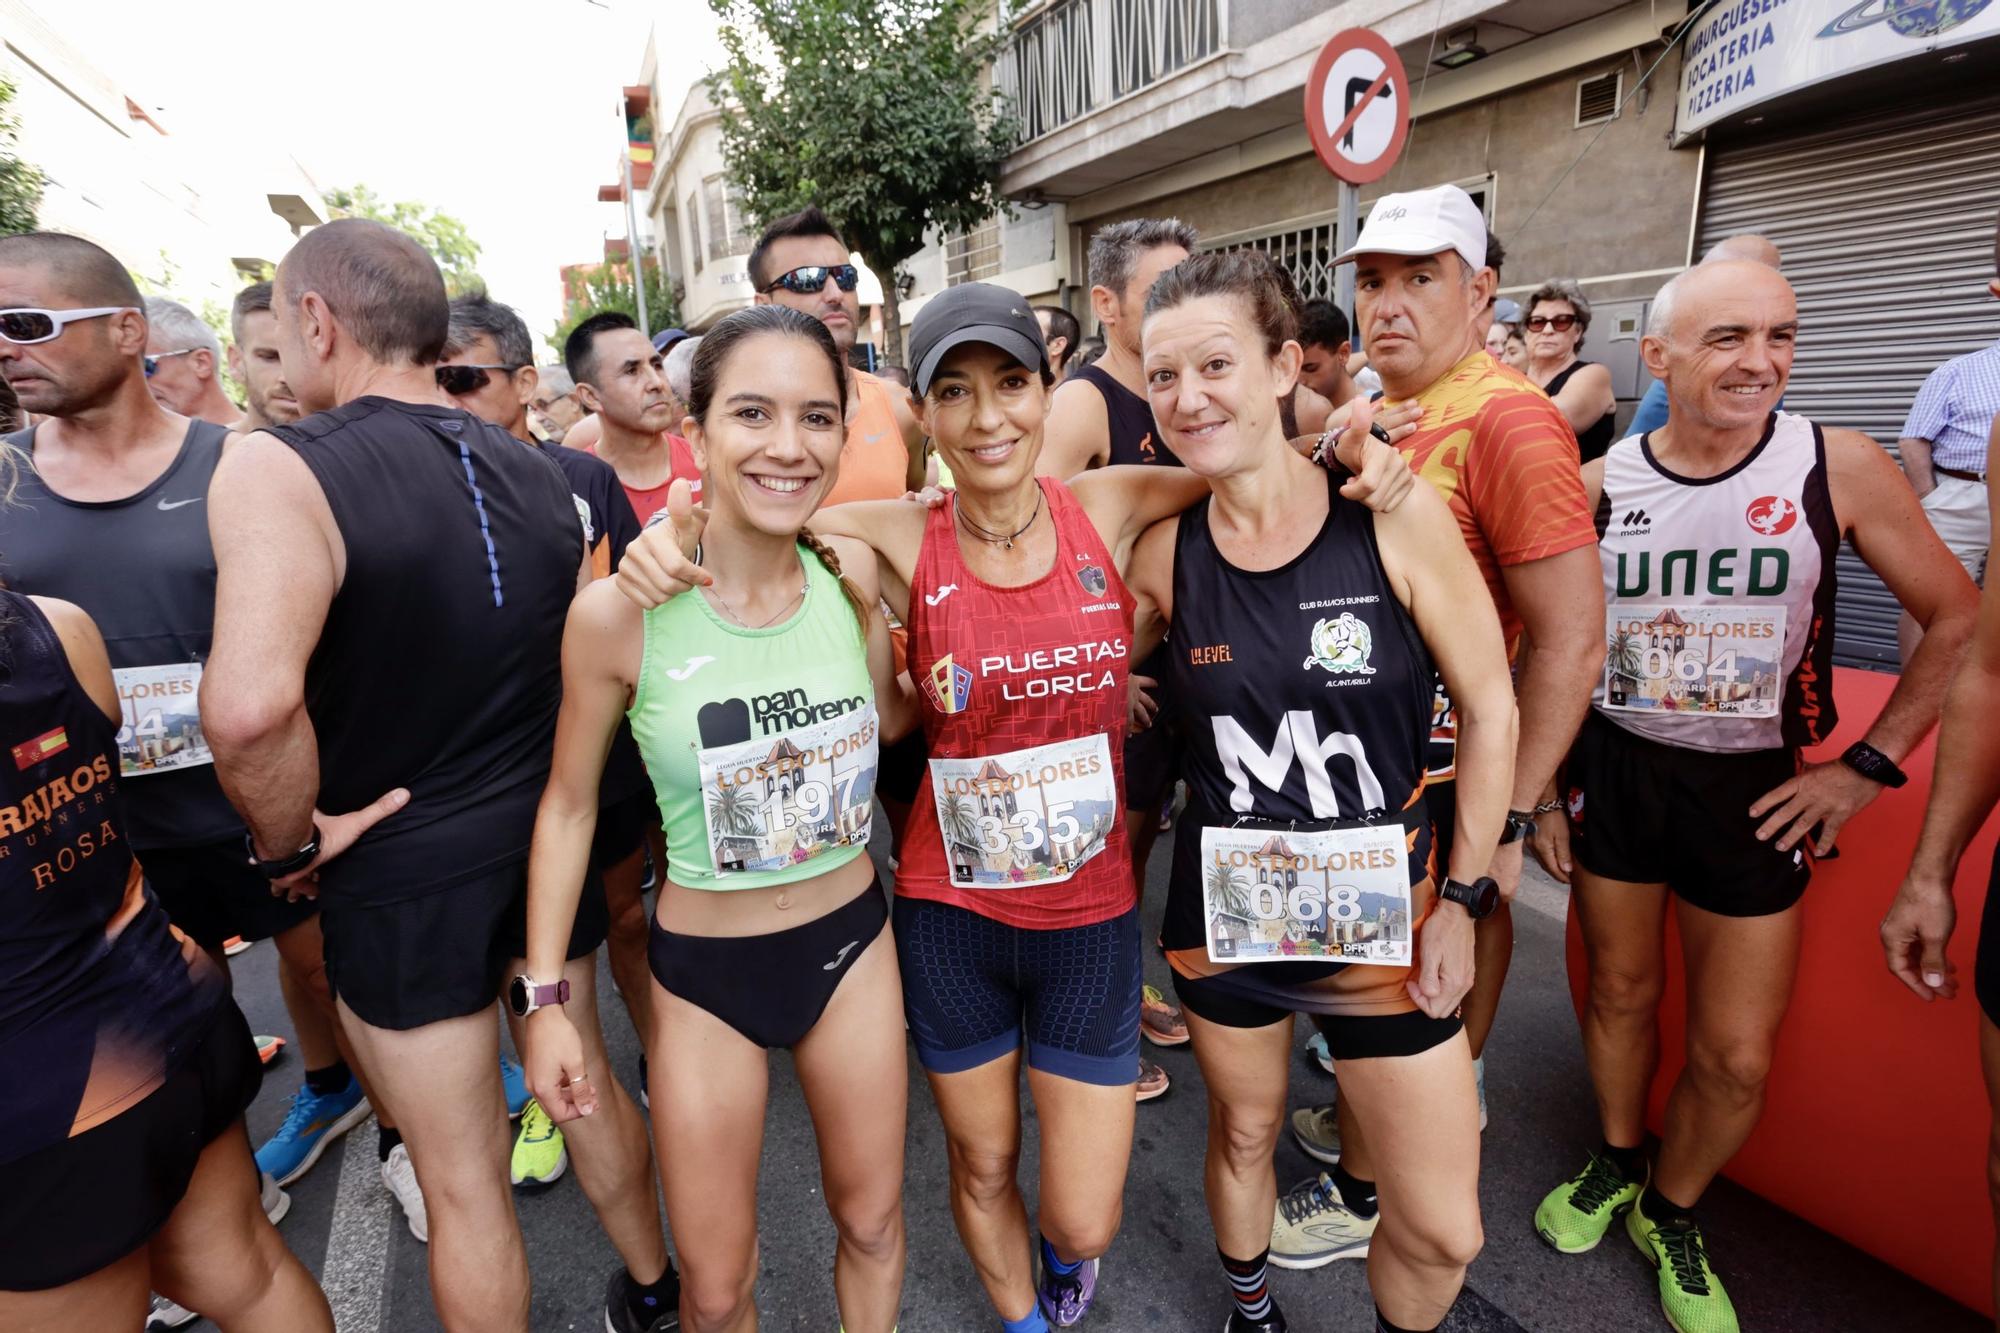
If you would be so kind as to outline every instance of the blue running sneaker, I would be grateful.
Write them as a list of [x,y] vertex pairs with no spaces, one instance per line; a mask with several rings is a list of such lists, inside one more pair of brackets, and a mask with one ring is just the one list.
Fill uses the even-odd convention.
[[518,1120],[532,1098],[526,1083],[523,1067],[503,1054],[499,1058],[507,1115],[510,1120]]
[[294,1094],[288,1114],[280,1129],[255,1152],[257,1167],[280,1185],[290,1184],[308,1171],[332,1142],[368,1118],[371,1109],[356,1078],[351,1075],[346,1087],[335,1093],[319,1094],[303,1083]]
[[1071,1273],[1065,1276],[1042,1264],[1038,1289],[1038,1303],[1044,1317],[1054,1328],[1069,1328],[1077,1324],[1093,1303],[1099,1268],[1099,1259],[1091,1259],[1082,1263]]

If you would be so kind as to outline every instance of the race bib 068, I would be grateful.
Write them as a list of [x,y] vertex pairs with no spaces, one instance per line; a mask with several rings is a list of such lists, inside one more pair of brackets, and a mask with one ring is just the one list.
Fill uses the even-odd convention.
[[712,861],[717,876],[774,871],[802,863],[841,847],[866,846],[870,836],[880,730],[872,702],[822,722],[755,740],[701,749],[697,755]]
[[160,666],[115,668],[114,679],[121,706],[121,724],[117,738],[122,776],[128,777],[211,764],[212,758],[201,727],[198,709],[198,695],[202,672],[202,664],[191,662]]
[[1607,708],[1664,715],[1774,718],[1779,712],[1784,680],[1782,663],[1786,629],[1785,606],[1638,606],[1619,604],[1608,609],[1604,696]]
[[1107,740],[1100,734],[988,757],[960,759],[932,758],[930,763],[937,814],[954,888],[999,889],[1065,881],[1105,848],[1110,832],[1122,815]]
[[1202,893],[1208,957],[1214,962],[1329,961],[1406,967],[1411,959],[1412,911],[1405,829],[1398,823],[1312,832],[1205,826],[1201,833]]

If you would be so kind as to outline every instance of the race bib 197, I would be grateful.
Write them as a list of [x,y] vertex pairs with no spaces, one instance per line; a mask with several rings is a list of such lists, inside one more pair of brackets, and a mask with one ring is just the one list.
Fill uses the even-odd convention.
[[1110,832],[1122,816],[1106,737],[1100,734],[987,757],[962,759],[931,758],[930,763],[937,814],[953,888],[1000,889],[1065,881],[1105,848]]
[[201,663],[191,662],[168,665],[120,668],[112,672],[121,707],[121,724],[117,738],[122,776],[128,777],[211,764],[212,758],[199,720],[198,695],[202,672]]
[[1396,966],[1408,966],[1411,957],[1412,911],[1405,829],[1398,823],[1310,832],[1211,826],[1202,828],[1200,865],[1208,958],[1213,962],[1331,961]]
[[879,746],[879,729],[873,702],[819,723],[756,740],[700,749],[697,758],[712,860],[716,876],[768,872],[796,865],[841,847],[864,846],[869,842]]
[[1759,718],[1777,717],[1782,696],[1786,614],[1785,606],[1638,606],[1619,604],[1608,609],[1604,696],[1607,708],[1664,715]]

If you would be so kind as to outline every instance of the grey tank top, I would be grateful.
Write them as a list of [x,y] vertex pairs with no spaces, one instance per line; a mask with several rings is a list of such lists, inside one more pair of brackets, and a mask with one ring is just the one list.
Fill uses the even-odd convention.
[[[240,837],[243,825],[218,785],[200,727],[195,692],[209,652],[214,616],[216,568],[208,531],[207,492],[228,432],[221,426],[193,419],[177,457],[158,478],[131,496],[112,501],[76,502],[54,493],[33,468],[24,468],[14,505],[0,508],[0,581],[14,592],[65,599],[87,611],[103,634],[125,711],[118,739],[128,831],[133,851],[196,845]],[[35,429],[9,434],[7,440],[33,458]]]

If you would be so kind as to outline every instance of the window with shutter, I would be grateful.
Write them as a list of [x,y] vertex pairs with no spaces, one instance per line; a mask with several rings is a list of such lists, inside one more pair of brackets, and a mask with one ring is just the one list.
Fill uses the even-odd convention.
[[1613,70],[1600,75],[1580,80],[1576,87],[1575,127],[1579,128],[1603,123],[1616,117],[1622,100],[1623,70]]

